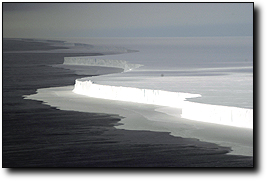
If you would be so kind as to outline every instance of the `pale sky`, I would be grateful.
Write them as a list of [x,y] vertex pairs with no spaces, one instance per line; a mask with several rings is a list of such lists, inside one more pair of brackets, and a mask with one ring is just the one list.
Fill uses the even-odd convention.
[[180,37],[203,36],[253,36],[253,3],[3,3],[3,34],[4,38],[42,38],[65,37]]

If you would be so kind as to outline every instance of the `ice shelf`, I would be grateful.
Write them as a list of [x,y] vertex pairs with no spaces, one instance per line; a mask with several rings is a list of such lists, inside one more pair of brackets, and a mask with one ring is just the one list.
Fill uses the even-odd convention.
[[131,87],[127,87],[106,85],[94,84],[91,80],[83,79],[77,79],[74,87],[73,92],[78,94],[85,95],[90,97],[113,100],[124,101],[147,104],[151,104],[163,106],[173,107],[182,109],[181,117],[187,119],[218,124],[226,125],[245,128],[253,128],[253,110],[249,109],[233,107],[225,106],[211,105],[186,101],[187,98],[193,98],[200,97],[200,94],[195,94],[176,92],[165,91],[161,90],[143,89]]

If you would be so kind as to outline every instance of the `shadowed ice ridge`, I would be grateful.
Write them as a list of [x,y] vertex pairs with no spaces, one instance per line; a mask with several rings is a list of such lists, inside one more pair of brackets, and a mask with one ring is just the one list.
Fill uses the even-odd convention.
[[[178,108],[182,110],[181,117],[187,119],[198,121],[218,124],[245,128],[249,128],[253,129],[253,110],[251,109],[241,108],[228,106],[214,105],[193,102],[187,101],[188,98],[192,98],[201,97],[200,94],[185,93],[179,92],[174,92],[162,90],[144,89],[133,87],[128,87],[108,85],[103,85],[95,83],[89,78],[76,79],[73,92],[78,94],[85,95],[90,97],[113,100],[124,101],[146,104],[150,104],[171,107]],[[86,57],[73,57],[64,59],[64,64],[79,65],[98,66],[102,66],[122,68],[126,71],[142,66],[138,64],[129,64],[125,61],[119,60],[114,60],[94,59]]]

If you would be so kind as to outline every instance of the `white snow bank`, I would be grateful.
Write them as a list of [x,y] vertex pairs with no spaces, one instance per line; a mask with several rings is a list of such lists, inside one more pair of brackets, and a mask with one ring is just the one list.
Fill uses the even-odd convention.
[[131,64],[123,60],[119,60],[101,59],[97,59],[89,57],[64,57],[64,63],[62,64],[69,65],[76,65],[93,66],[97,66],[112,67],[125,69],[123,70],[126,71],[137,68],[143,65],[139,64]]
[[253,110],[249,109],[233,107],[225,106],[211,105],[186,101],[187,98],[192,98],[201,97],[201,94],[195,94],[176,92],[165,91],[161,90],[143,89],[130,87],[126,87],[106,85],[95,84],[90,80],[76,79],[75,86],[73,92],[78,94],[85,95],[90,97],[131,102],[156,105],[173,107],[182,109],[182,118],[190,119],[192,120],[206,122],[245,128],[253,128]]

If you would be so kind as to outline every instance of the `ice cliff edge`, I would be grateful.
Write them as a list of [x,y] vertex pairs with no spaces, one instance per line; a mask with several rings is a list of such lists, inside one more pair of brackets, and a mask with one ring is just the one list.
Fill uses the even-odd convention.
[[101,66],[108,67],[121,68],[125,70],[123,71],[128,71],[132,69],[135,69],[142,66],[141,64],[131,64],[126,61],[122,60],[116,60],[104,59],[100,59],[88,57],[64,57],[64,63],[62,64],[69,65],[75,65],[92,66]]
[[165,91],[161,90],[143,89],[131,87],[114,86],[108,85],[102,85],[93,83],[92,81],[85,78],[86,79],[77,79],[74,87],[73,92],[91,97],[106,99],[113,100],[125,101],[138,103],[151,104],[157,105],[168,106],[179,107],[183,101],[189,98],[199,97],[202,95],[196,94],[185,93]]

